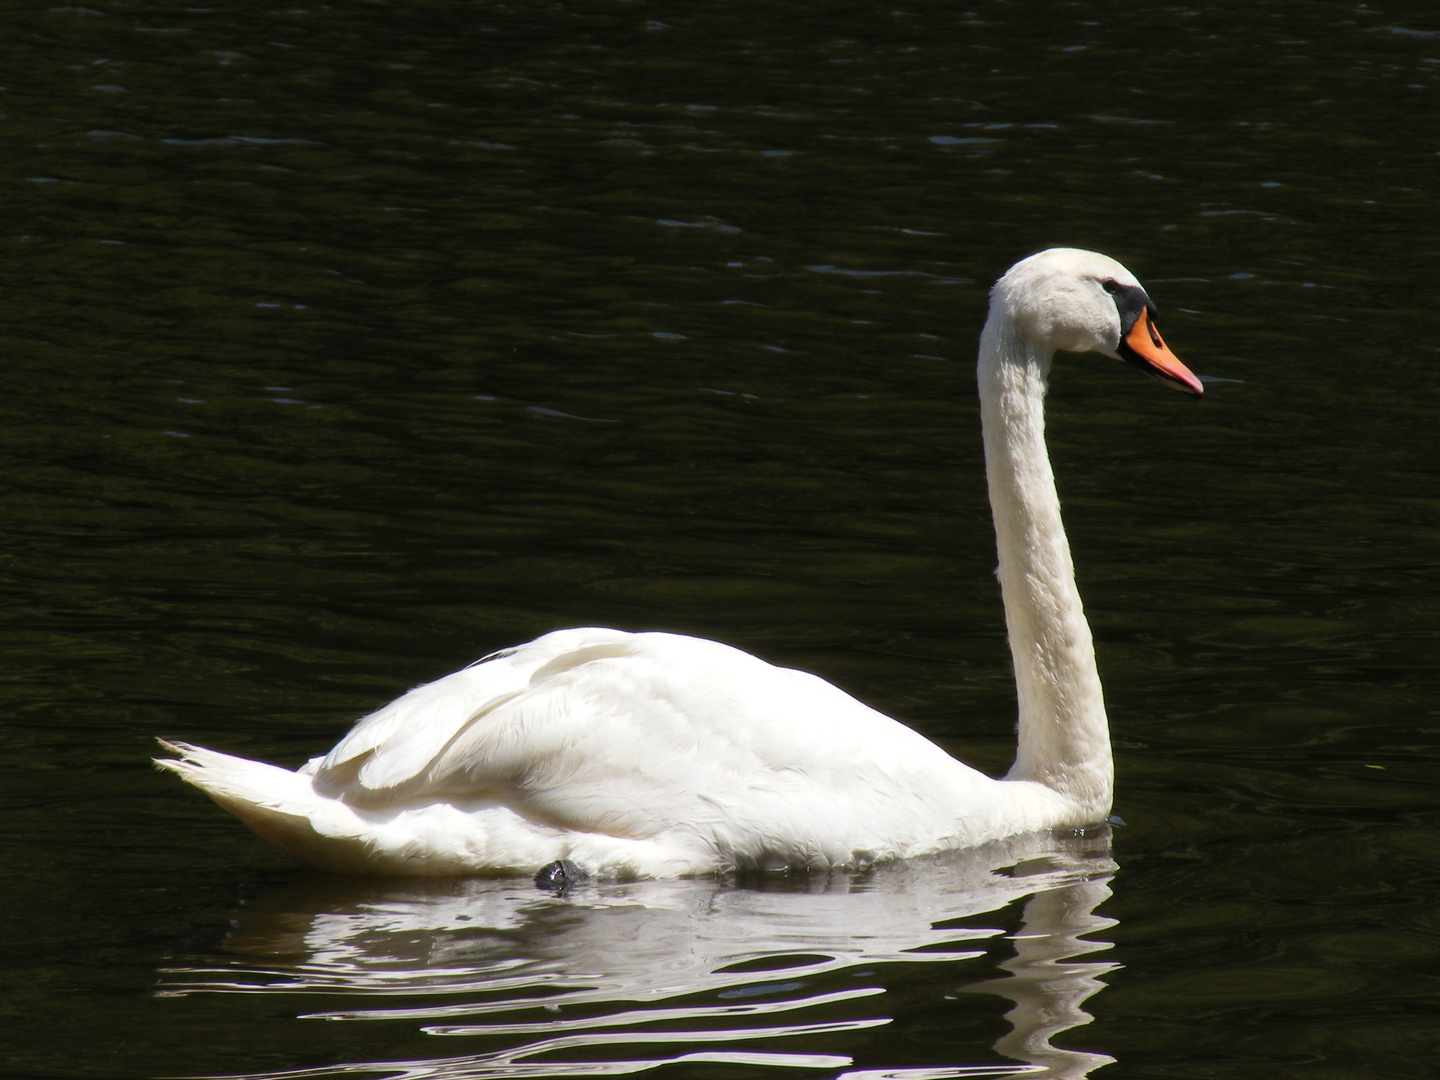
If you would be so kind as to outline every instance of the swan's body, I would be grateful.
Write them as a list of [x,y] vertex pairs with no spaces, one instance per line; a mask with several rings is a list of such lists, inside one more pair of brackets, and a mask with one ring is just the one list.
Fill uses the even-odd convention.
[[602,875],[669,876],[731,868],[860,864],[979,844],[1033,830],[1080,827],[1102,821],[1110,811],[1113,777],[1108,728],[1090,634],[1080,603],[1043,436],[1043,401],[1051,359],[1057,348],[1124,358],[1195,395],[1201,385],[1165,348],[1151,322],[1154,307],[1122,265],[1093,253],[1058,248],[1021,261],[995,285],[978,365],[987,469],[1019,703],[1019,753],[1007,778],[997,781],[959,762],[924,738],[812,675],[778,668],[726,645],[677,635],[592,629],[558,631],[418,688],[364,719],[328,754],[295,772],[182,744],[161,764],[196,785],[278,847],[320,868],[361,873],[438,874],[529,872],[560,859]]

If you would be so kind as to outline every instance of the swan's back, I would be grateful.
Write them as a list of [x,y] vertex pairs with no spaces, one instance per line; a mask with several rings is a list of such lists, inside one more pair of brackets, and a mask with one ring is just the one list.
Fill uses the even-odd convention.
[[773,666],[730,646],[691,637],[588,628],[555,632],[411,691],[363,720],[328,754],[294,773],[181,745],[181,761],[161,762],[204,790],[278,846],[317,866],[354,872],[453,873],[525,871],[565,858],[602,873],[665,876],[727,868],[854,865],[995,839],[1015,832],[1017,818],[1043,828],[1055,797],[1037,784],[994,781],[958,762],[911,729],[865,706],[815,675]]
[[807,863],[836,864],[905,854],[967,824],[955,818],[957,805],[976,806],[981,792],[996,783],[963,766],[910,729],[878,713],[816,676],[773,666],[728,645],[677,635],[584,629],[555,632],[412,691],[359,723],[313,771],[317,791],[372,809],[444,798],[493,798],[535,823],[580,833],[647,842],[665,836],[687,861],[723,852],[727,864]]

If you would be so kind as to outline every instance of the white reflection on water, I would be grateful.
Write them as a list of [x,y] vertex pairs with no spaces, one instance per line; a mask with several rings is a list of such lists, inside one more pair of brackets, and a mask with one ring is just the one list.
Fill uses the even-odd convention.
[[[381,882],[315,877],[276,891],[239,914],[227,945],[237,961],[224,969],[178,968],[162,973],[162,996],[199,994],[339,995],[354,1002],[339,1010],[300,1012],[302,1019],[409,1022],[429,1036],[466,1039],[472,1052],[400,1061],[339,1063],[326,1067],[247,1075],[248,1080],[359,1075],[425,1080],[627,1074],[676,1063],[716,1062],[756,1068],[819,1069],[854,1080],[1013,1076],[1081,1078],[1113,1058],[1056,1048],[1051,1038],[1092,1019],[1082,1007],[1114,964],[1083,957],[1111,947],[1086,936],[1115,925],[1094,910],[1110,893],[1109,838],[1031,836],[983,849],[851,873],[597,884],[554,898],[525,881],[476,879]],[[991,1058],[987,1049],[946,1045],[947,1059],[921,1067],[855,1068],[850,1046],[873,1058],[876,1040],[862,1033],[891,1024],[886,995],[919,980],[938,998],[974,992],[1009,998],[1011,1031],[992,1048],[1017,1064],[961,1064],[955,1057]],[[1020,928],[1004,946],[1000,918],[979,919],[1019,904]],[[990,951],[1008,957],[967,973],[966,966]],[[885,1038],[897,1043],[908,1033],[893,1029]]]

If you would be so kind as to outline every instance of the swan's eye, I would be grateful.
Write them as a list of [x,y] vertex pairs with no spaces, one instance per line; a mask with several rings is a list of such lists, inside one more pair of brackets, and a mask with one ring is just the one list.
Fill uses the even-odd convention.
[[1116,294],[1120,290],[1120,286],[1114,279],[1107,279],[1101,283],[1105,291],[1112,295]]

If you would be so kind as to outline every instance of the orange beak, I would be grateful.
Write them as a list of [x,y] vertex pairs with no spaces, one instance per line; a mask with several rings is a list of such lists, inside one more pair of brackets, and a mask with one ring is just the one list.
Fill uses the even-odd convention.
[[1173,388],[1197,396],[1203,395],[1203,386],[1195,375],[1168,349],[1155,326],[1148,308],[1141,310],[1131,329],[1120,344],[1118,351],[1123,359],[1149,373]]

